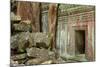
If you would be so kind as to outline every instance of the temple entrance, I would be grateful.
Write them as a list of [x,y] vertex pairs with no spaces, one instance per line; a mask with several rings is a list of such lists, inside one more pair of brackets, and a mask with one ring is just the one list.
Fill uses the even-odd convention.
[[75,30],[75,54],[85,54],[85,30]]

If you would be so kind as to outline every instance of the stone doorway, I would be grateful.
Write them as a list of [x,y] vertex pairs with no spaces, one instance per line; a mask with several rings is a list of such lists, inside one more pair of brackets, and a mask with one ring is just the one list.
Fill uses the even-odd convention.
[[85,30],[75,30],[75,54],[78,54],[76,55],[81,54],[85,54],[85,38],[86,34],[85,36]]

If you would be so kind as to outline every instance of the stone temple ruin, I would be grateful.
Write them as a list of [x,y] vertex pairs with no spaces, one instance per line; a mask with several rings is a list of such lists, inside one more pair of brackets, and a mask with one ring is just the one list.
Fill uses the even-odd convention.
[[49,3],[35,2],[21,1],[17,1],[11,0],[11,58],[11,66],[18,65],[29,65],[48,64],[69,63],[71,62],[94,61],[95,59],[95,35],[94,37],[95,31],[95,6],[89,5],[79,5],[71,4]]

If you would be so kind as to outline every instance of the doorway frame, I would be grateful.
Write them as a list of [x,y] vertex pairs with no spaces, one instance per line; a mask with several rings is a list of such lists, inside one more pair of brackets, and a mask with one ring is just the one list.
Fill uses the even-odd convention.
[[[85,44],[87,43],[85,42],[86,41],[86,30],[75,30],[75,53],[77,56],[78,54],[85,54],[85,50],[86,48],[85,47],[86,45]],[[84,44],[83,44],[84,47],[82,48],[83,49],[83,53],[77,53],[76,49],[79,49],[77,48],[79,46],[76,44],[76,34],[77,34],[76,32],[78,31],[79,34],[82,31],[82,34],[84,34],[83,38],[84,37]],[[80,51],[78,50],[80,52]],[[80,47],[81,48],[81,47]]]
[[[75,31],[78,30],[84,30],[85,32],[85,50],[84,54],[87,55],[87,51],[88,39],[88,32],[87,25],[83,26],[75,25],[77,26],[73,26],[73,30],[74,34],[73,32],[74,36],[73,38],[74,42],[74,48],[76,46],[75,41]],[[73,54],[77,55],[75,51],[74,50],[75,53]],[[76,50],[76,48],[73,49]]]

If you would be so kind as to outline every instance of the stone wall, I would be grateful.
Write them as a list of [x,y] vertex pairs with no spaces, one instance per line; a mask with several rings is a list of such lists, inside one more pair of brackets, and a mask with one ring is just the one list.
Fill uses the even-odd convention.
[[[94,31],[95,17],[94,13],[96,12],[93,11],[88,11],[90,12],[86,12],[70,15],[66,16],[66,18],[62,16],[59,18],[58,19],[60,23],[58,23],[58,35],[60,36],[57,36],[58,44],[56,45],[62,44],[63,44],[63,46],[65,47],[61,49],[66,49],[65,52],[67,52],[68,55],[74,56],[75,54],[75,30],[85,30],[86,32],[86,37],[85,35],[86,39],[86,45],[85,50],[86,52],[85,53],[88,59],[90,60],[94,60],[94,34],[95,36]],[[62,36],[60,35],[63,35],[59,33],[61,32],[59,26],[60,28],[62,24],[64,28],[64,24],[66,28],[66,30],[65,31],[67,36],[63,36],[65,37],[61,40],[65,39],[63,40],[66,40],[62,42],[62,40],[60,43],[60,40]],[[64,50],[60,50],[61,54],[63,51]],[[65,45],[62,43],[66,42],[66,45]],[[62,45],[59,46],[59,47],[60,48]]]

